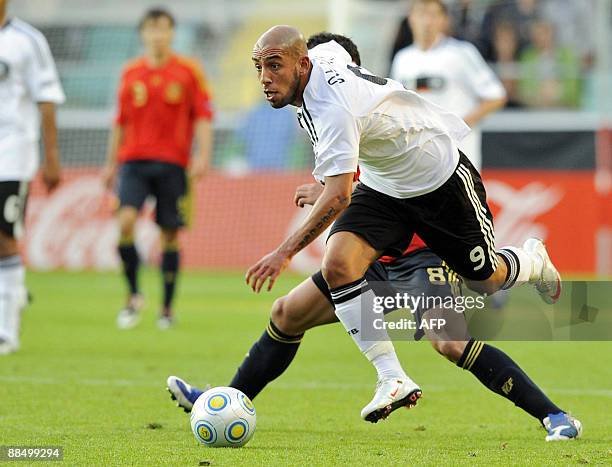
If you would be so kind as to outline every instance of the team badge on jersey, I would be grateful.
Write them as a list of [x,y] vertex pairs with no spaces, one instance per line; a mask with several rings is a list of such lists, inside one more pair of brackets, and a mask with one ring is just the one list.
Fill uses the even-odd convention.
[[176,81],[172,81],[166,86],[165,93],[165,98],[168,103],[177,103],[181,101],[183,96],[183,87],[180,83]]
[[136,107],[143,107],[147,103],[148,95],[147,88],[144,82],[140,81],[135,81],[132,85],[132,91],[133,105]]

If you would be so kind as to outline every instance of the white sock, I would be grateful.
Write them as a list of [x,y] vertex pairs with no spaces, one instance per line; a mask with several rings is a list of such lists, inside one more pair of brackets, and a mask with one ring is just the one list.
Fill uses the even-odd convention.
[[6,340],[16,349],[19,345],[20,316],[21,310],[24,306],[26,302],[25,275],[25,270],[19,256],[13,256],[0,259],[0,335]]
[[508,289],[515,285],[519,285],[539,279],[543,265],[541,258],[537,255],[533,255],[520,248],[512,246],[506,246],[497,252],[503,256],[506,261],[509,273],[506,281],[501,289]]
[[[370,324],[375,319],[382,319],[384,315],[374,313],[373,308],[375,295],[369,288],[366,281],[364,279],[330,290],[334,301],[336,315],[361,351],[377,370],[379,379],[386,378],[397,378],[405,381],[407,377],[397,357],[392,343],[385,329],[378,329]],[[366,336],[362,324],[367,326]]]

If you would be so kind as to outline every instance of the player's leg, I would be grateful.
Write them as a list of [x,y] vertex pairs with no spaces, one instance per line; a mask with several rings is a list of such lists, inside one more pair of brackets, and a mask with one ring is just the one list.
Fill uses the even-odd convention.
[[162,329],[166,329],[172,325],[173,320],[172,305],[174,298],[180,264],[180,253],[178,241],[178,229],[163,228],[161,232],[161,241],[162,255],[160,267],[163,285],[163,302],[158,325]]
[[416,231],[434,251],[448,263],[450,267],[464,278],[468,287],[480,293],[492,294],[501,289],[506,289],[522,283],[531,283],[536,287],[543,300],[553,304],[558,298],[561,290],[560,277],[550,259],[542,242],[537,239],[528,239],[522,248],[510,246],[496,251],[492,215],[486,201],[486,193],[479,174],[473,167],[465,155],[461,154],[459,163],[455,172],[443,186],[431,193],[409,200],[420,223]]
[[[337,319],[326,284],[320,272],[305,280],[287,294],[274,302],[271,312],[270,321],[263,333],[247,353],[243,361],[228,386],[239,389],[252,399],[256,397],[267,384],[282,374],[293,361],[305,332],[312,327],[337,322]],[[172,376],[167,380],[167,386],[172,396],[182,408],[189,412],[194,402],[203,391],[188,384],[179,378]]]
[[27,182],[12,181],[0,182],[0,355],[6,354],[16,351],[19,347],[20,317],[21,311],[27,302],[27,293],[25,283],[25,270],[21,258],[17,239],[22,233],[28,187]]
[[172,307],[178,278],[180,270],[180,252],[178,238],[178,230],[189,223],[189,192],[187,179],[185,171],[182,167],[172,164],[155,162],[155,176],[152,184],[157,203],[156,210],[156,220],[162,231],[162,257],[160,269],[163,285],[163,300],[158,325],[159,329],[167,329],[172,325],[174,316]]
[[119,236],[118,251],[123,267],[123,273],[128,289],[128,296],[125,307],[121,309],[117,317],[117,326],[121,329],[129,329],[138,324],[143,301],[138,282],[138,275],[140,264],[140,259],[135,244],[135,227],[139,211],[142,207],[146,198],[150,192],[145,172],[146,162],[129,162],[122,165],[119,172],[119,180],[118,191],[120,206],[117,213],[117,217],[120,231]]
[[[434,349],[459,367],[468,370],[488,389],[509,400],[541,422],[548,429],[550,439],[570,439],[578,436],[580,431],[580,423],[570,418],[544,394],[515,361],[498,348],[470,338],[463,313],[458,313],[454,310],[432,308],[428,309],[418,308],[415,313],[418,319],[424,319],[437,324],[442,318],[445,322],[444,328],[427,327],[424,332]],[[397,290],[414,296],[452,298],[458,291],[457,286],[453,291],[453,272],[444,267],[444,262],[424,248],[387,266],[389,279]],[[551,420],[560,420],[553,429]],[[567,429],[558,429],[564,424],[568,425]]]
[[[374,398],[361,412],[362,419],[375,423],[400,407],[414,404],[421,394],[421,390],[405,373],[396,355],[394,347],[385,329],[369,325],[368,330],[369,335],[365,338],[363,324],[375,322],[376,316],[373,308],[375,295],[364,275],[370,264],[380,256],[380,252],[373,247],[370,238],[376,238],[373,230],[355,228],[359,222],[372,220],[360,218],[363,213],[357,203],[357,208],[351,211],[351,205],[335,224],[328,240],[323,261],[322,271],[331,293],[337,316],[364,356],[372,363],[378,374],[378,382]],[[361,231],[359,236],[351,230]],[[367,241],[361,234],[370,236]]]

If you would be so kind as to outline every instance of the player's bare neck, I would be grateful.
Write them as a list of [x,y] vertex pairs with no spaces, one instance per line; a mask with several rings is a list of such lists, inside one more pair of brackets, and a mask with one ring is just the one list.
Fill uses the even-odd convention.
[[444,36],[443,34],[439,34],[436,36],[431,38],[427,37],[423,37],[415,40],[416,45],[422,50],[426,51],[431,49],[443,40]]
[[145,58],[148,65],[152,68],[160,68],[166,65],[169,61],[172,56],[172,52],[169,50],[167,51],[157,52],[148,52],[145,54]]
[[309,69],[307,74],[304,79],[300,82],[300,87],[299,85],[298,90],[296,98],[292,105],[296,107],[301,107],[303,103],[303,97],[304,91],[310,79],[310,78],[312,71],[312,66],[313,68],[312,61],[309,66]]
[[2,11],[0,11],[0,29],[2,29],[6,24],[8,20],[6,13],[6,10]]

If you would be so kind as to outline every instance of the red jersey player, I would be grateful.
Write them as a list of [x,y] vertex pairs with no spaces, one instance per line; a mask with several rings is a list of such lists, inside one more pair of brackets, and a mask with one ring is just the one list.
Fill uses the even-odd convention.
[[[110,188],[113,184],[118,169],[118,179],[120,239],[118,249],[129,290],[126,306],[120,311],[117,320],[119,328],[126,329],[135,326],[139,321],[142,298],[138,286],[137,275],[140,261],[134,243],[134,228],[138,214],[148,196],[156,198],[156,221],[160,227],[163,253],[161,267],[164,285],[163,304],[158,326],[164,330],[172,324],[172,304],[179,265],[177,231],[186,223],[185,200],[188,191],[186,170],[189,165],[191,179],[200,178],[207,170],[212,146],[211,101],[202,69],[196,62],[176,54],[171,47],[174,34],[175,20],[167,10],[153,9],[146,12],[138,27],[145,50],[145,55],[128,63],[123,72],[119,89],[117,115],[111,132],[106,165],[103,175],[106,186]],[[194,134],[197,141],[198,151],[190,158]]]

